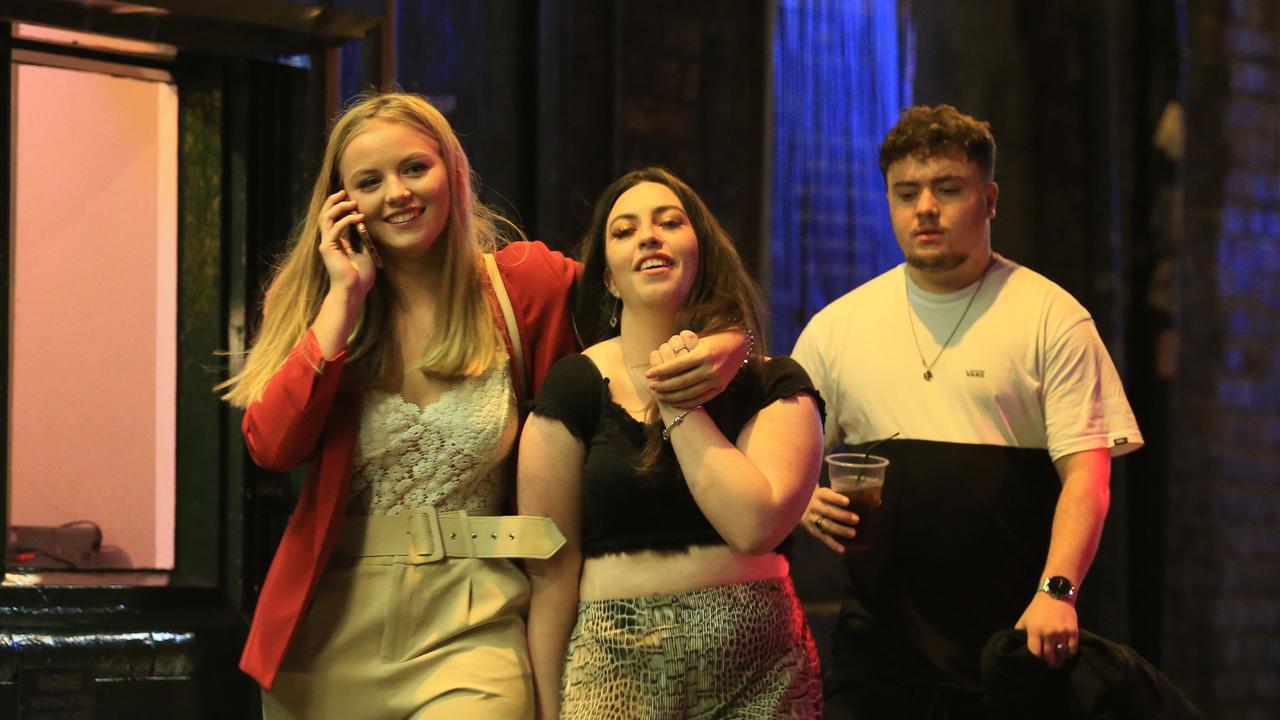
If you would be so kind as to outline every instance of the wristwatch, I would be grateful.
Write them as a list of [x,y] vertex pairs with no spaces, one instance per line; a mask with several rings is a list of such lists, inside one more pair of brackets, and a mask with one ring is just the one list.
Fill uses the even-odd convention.
[[1063,576],[1052,576],[1044,579],[1039,590],[1048,594],[1055,599],[1073,603],[1076,595],[1076,587],[1072,581]]

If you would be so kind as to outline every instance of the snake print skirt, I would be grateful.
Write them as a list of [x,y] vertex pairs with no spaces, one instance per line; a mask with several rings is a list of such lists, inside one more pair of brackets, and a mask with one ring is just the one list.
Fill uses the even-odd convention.
[[789,576],[776,579],[727,585],[682,593],[581,603],[568,647],[562,687],[562,718],[566,720],[657,719],[808,719],[822,717],[821,681],[816,649]]

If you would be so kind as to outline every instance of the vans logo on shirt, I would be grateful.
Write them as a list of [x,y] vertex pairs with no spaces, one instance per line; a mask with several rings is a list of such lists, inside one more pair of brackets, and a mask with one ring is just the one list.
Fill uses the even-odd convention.
[[985,371],[981,369],[972,369],[964,371],[967,377],[982,378],[985,376]]

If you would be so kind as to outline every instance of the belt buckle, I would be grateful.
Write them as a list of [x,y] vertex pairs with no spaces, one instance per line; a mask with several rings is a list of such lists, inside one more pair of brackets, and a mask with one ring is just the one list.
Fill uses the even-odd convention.
[[[432,506],[428,506],[408,516],[408,526],[410,551],[408,556],[410,564],[425,564],[439,561],[445,558],[445,550],[443,534],[436,509]],[[422,549],[429,544],[429,550]]]

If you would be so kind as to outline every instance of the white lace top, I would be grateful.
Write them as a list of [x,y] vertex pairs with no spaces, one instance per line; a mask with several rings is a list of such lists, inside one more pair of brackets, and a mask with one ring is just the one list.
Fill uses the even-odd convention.
[[502,465],[514,447],[517,419],[508,363],[504,362],[482,376],[465,379],[443,393],[437,401],[422,409],[395,393],[372,391],[365,398],[346,514],[394,516],[430,505],[442,512],[462,509],[474,514],[499,514],[506,496],[501,477]]

